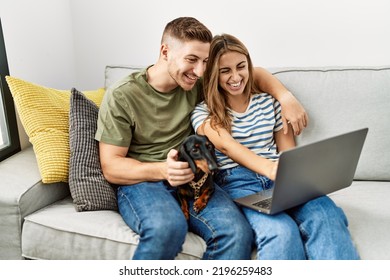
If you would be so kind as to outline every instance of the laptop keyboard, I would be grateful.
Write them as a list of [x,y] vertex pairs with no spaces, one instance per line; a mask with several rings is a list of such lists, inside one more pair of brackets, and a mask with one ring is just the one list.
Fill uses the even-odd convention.
[[273,198],[269,198],[262,200],[258,202],[252,204],[255,206],[266,209],[270,208],[271,203],[272,199]]

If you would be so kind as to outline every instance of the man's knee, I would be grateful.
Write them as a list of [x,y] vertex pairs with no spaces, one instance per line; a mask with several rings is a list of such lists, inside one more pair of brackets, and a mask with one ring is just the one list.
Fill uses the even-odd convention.
[[188,225],[186,220],[181,213],[174,218],[168,218],[163,216],[157,219],[153,219],[153,221],[144,224],[145,228],[145,232],[154,237],[159,239],[168,241],[177,240],[183,240],[183,243],[188,230]]

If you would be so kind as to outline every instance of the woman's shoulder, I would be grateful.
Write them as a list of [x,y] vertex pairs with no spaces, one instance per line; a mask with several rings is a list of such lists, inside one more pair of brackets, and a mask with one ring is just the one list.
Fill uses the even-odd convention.
[[254,104],[274,103],[275,103],[276,99],[271,95],[270,94],[261,92],[262,93],[256,93],[252,94],[251,99],[251,103]]
[[195,106],[195,110],[200,111],[208,111],[208,108],[205,102],[206,101],[203,101],[199,103]]

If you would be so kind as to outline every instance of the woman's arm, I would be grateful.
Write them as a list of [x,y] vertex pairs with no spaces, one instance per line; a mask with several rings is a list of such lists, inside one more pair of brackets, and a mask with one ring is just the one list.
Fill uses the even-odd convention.
[[291,124],[293,130],[295,135],[299,135],[302,131],[308,124],[308,117],[306,111],[296,98],[295,98],[291,92],[287,90],[283,84],[274,76],[269,72],[263,68],[257,67],[254,70],[254,80],[258,87],[262,91],[270,94],[280,102],[282,109],[282,118],[284,127],[283,130],[286,135],[289,129],[288,124]]
[[288,131],[288,133],[286,134],[281,130],[277,131],[279,132],[274,133],[274,137],[276,142],[277,148],[279,153],[286,150],[293,148],[296,146],[294,137],[291,127]]
[[230,134],[227,130],[221,128],[217,131],[210,127],[210,121],[205,121],[197,130],[198,134],[206,135],[216,148],[234,161],[243,166],[255,172],[263,175],[271,179],[271,180],[275,180],[277,167],[277,162],[275,162],[257,155],[249,149],[235,140]]

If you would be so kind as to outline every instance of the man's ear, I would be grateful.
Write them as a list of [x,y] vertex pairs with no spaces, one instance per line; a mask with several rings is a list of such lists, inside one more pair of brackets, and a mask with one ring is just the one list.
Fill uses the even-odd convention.
[[168,50],[169,48],[167,44],[165,43],[161,45],[160,50],[160,54],[161,58],[163,58],[165,60],[169,59],[168,58]]
[[179,150],[179,159],[183,160],[189,163],[189,165],[194,174],[196,173],[197,169],[197,167],[194,161],[190,155],[189,155],[184,147],[184,145],[182,145]]

